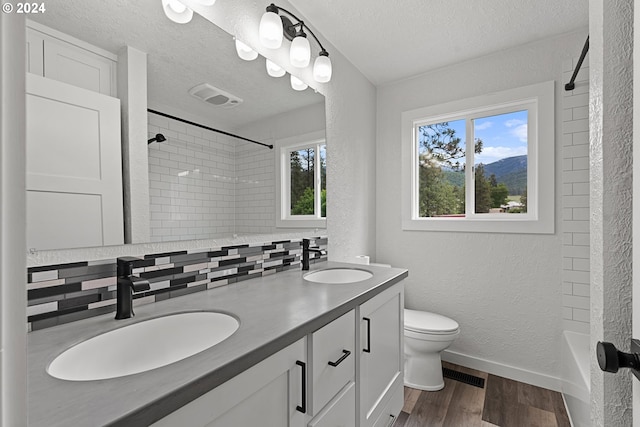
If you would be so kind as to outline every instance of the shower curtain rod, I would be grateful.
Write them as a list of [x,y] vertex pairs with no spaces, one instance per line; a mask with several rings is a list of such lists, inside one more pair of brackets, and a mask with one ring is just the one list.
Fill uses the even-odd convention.
[[151,109],[147,109],[148,112],[178,121],[198,127],[219,133],[236,138],[256,144],[273,149],[273,145],[267,144],[253,140],[237,135],[224,131],[203,125],[187,120]]
[[572,76],[569,82],[570,83],[565,84],[565,90],[568,91],[572,90],[576,87],[574,82],[579,71],[582,65],[584,59],[588,51],[589,47],[589,36],[588,36],[585,43],[576,67]]

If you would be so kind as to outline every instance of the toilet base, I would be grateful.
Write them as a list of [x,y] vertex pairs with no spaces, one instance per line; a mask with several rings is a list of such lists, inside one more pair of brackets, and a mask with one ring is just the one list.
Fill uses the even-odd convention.
[[410,383],[405,380],[404,385],[407,387],[424,391],[438,391],[443,389],[444,387],[444,380],[441,384],[433,386],[426,386],[418,384],[414,384]]
[[443,377],[440,353],[434,353],[430,354],[420,354],[418,358],[409,356],[405,358],[405,364],[404,383],[407,387],[427,391],[437,391],[444,388],[444,381]]

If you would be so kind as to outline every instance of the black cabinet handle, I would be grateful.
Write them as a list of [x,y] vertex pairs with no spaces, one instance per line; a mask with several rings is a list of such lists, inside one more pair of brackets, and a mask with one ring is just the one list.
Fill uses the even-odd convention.
[[329,365],[333,367],[336,367],[346,359],[351,353],[351,352],[345,349],[343,349],[343,355],[336,361],[335,362],[329,361],[328,364]]
[[306,365],[305,363],[300,361],[296,361],[296,365],[300,366],[302,369],[302,405],[296,407],[296,410],[304,414],[306,413]]
[[363,352],[370,353],[371,351],[371,333],[370,326],[371,322],[370,318],[363,317],[363,320],[367,322],[367,348],[363,349]]

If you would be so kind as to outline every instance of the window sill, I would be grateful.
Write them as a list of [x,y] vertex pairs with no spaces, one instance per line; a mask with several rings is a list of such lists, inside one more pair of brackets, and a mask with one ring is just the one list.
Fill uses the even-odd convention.
[[502,220],[498,218],[469,219],[461,218],[438,218],[402,220],[402,231],[464,232],[493,233],[536,234],[555,234],[553,217],[549,220],[537,220],[529,218]]
[[326,219],[298,219],[289,218],[285,219],[280,219],[276,220],[276,228],[311,228],[326,229]]

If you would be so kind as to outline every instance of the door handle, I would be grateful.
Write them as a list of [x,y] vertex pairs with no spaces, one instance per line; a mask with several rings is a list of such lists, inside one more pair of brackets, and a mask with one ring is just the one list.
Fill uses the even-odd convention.
[[371,324],[371,319],[369,318],[363,317],[362,319],[367,322],[367,349],[363,348],[363,352],[370,353],[371,351],[371,328],[370,330]]
[[301,388],[302,386],[301,395],[301,401],[302,399],[301,405],[296,406],[296,410],[304,414],[306,413],[306,363],[298,360],[295,364],[302,368],[302,375]]
[[333,367],[336,367],[346,359],[351,353],[349,350],[343,349],[343,354],[337,361],[333,362],[334,361],[329,361],[328,364],[329,365]]
[[599,366],[603,372],[617,373],[620,368],[630,368],[635,376],[640,380],[640,341],[632,338],[631,343],[630,353],[626,353],[618,350],[615,345],[609,342],[598,342],[596,348],[596,353]]

